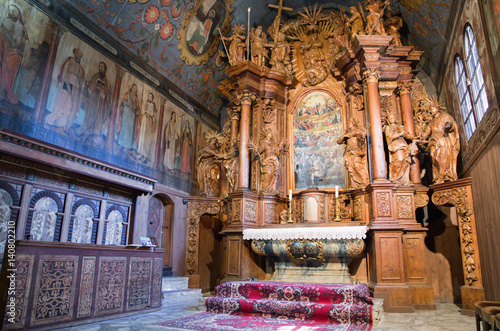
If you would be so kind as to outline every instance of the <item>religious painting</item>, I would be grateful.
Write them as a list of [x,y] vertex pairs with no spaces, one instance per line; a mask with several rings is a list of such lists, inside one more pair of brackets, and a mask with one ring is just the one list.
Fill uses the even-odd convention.
[[325,92],[314,92],[306,96],[299,104],[293,118],[294,170],[295,190],[306,189],[312,187],[323,188],[332,188],[337,185],[342,187],[345,185],[343,151],[343,145],[337,145],[337,140],[343,133],[342,106],[335,99]]
[[153,164],[155,155],[158,130],[158,126],[160,106],[164,99],[154,90],[144,85],[143,91],[140,104],[141,105],[140,112],[138,119],[138,143],[137,150],[141,156],[139,158],[144,163]]
[[229,31],[231,22],[233,18],[232,14],[235,8],[231,7],[235,0],[197,0],[193,6],[188,9],[184,16],[181,29],[176,33],[179,40],[178,46],[181,58],[187,65],[193,65],[206,64],[212,55],[217,51],[221,34],[226,35]]
[[116,68],[114,63],[96,51],[84,42],[67,31],[61,37],[51,78],[46,108],[49,113],[45,117],[44,123],[46,128],[74,137],[79,140],[98,145],[103,147],[107,136],[110,125],[113,100],[112,101],[116,76]]
[[[28,121],[31,120],[49,50],[52,33],[53,21],[24,1],[2,1],[0,5],[0,104],[0,112]],[[5,117],[0,114],[1,123],[7,124]],[[16,128],[13,123],[11,129]]]
[[184,174],[188,174],[192,171],[191,166],[194,148],[194,119],[180,108],[170,101],[168,99],[165,104],[164,116],[165,120],[165,125],[163,129],[163,142],[162,147],[164,155],[163,160],[163,167],[170,170],[176,170],[180,171]]

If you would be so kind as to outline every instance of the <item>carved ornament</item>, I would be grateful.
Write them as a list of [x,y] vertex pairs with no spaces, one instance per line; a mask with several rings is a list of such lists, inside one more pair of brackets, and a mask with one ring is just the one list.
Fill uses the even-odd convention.
[[377,213],[378,217],[389,217],[391,216],[390,203],[390,193],[388,192],[376,192],[376,198],[377,204],[376,209],[377,207]]
[[253,201],[246,200],[245,203],[245,222],[254,223],[256,223],[257,219],[257,202]]
[[396,198],[397,207],[398,219],[411,219],[413,218],[412,197],[409,195],[397,195]]
[[363,79],[367,81],[367,83],[378,83],[378,81],[380,78],[380,71],[375,69],[368,69],[370,70],[366,70],[363,74]]
[[473,207],[469,205],[467,189],[463,187],[457,188],[435,192],[432,196],[432,200],[435,205],[443,205],[450,204],[455,206],[456,208],[459,220],[459,230],[461,235],[463,260],[465,277],[469,286],[473,286],[479,279],[475,273],[476,265],[474,258],[476,244],[473,239],[475,237],[473,227],[471,223],[471,217],[474,212]]
[[429,201],[429,196],[426,194],[419,194],[417,193],[414,198],[415,208],[419,208],[423,207],[427,205]]
[[198,267],[198,248],[199,226],[200,217],[204,214],[218,215],[220,211],[220,204],[216,201],[211,202],[203,201],[190,201],[188,204],[187,229],[188,233],[187,252],[187,272],[191,275],[197,271]]

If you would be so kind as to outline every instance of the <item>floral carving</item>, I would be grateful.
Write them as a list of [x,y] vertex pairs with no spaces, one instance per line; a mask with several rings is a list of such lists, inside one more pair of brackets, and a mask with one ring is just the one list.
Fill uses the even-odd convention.
[[[199,220],[201,215],[206,214],[217,215],[220,211],[220,205],[218,201],[190,201],[188,204],[188,212],[187,223],[188,227],[187,252],[187,272],[191,275],[197,271],[198,251]],[[233,201],[234,204],[237,201]],[[237,208],[237,209],[239,213],[239,208]]]
[[400,219],[412,219],[413,217],[412,201],[412,197],[409,195],[397,195],[396,198],[398,216],[396,216]]
[[377,207],[377,213],[378,217],[389,217],[391,216],[390,205],[390,194],[387,192],[378,192],[376,193]]
[[77,318],[82,317],[89,317],[91,314],[92,301],[93,297],[94,281],[95,272],[96,256],[84,256],[82,264],[82,274],[80,284],[80,288],[77,314]]
[[471,219],[474,212],[473,207],[469,206],[467,189],[463,187],[435,192],[432,196],[433,204],[440,205],[450,204],[456,207],[459,220],[459,230],[461,235],[463,260],[465,277],[469,286],[471,286],[479,280],[479,279],[475,272],[476,268],[476,263],[474,259],[475,251],[475,245],[474,241],[475,235]]
[[362,220],[362,201],[361,197],[356,197],[354,200],[353,208],[354,218],[356,221]]
[[255,223],[257,219],[257,203],[254,201],[247,201],[249,200],[245,201],[245,222],[248,222]]
[[265,222],[269,224],[278,223],[277,206],[276,204],[266,204],[265,207]]

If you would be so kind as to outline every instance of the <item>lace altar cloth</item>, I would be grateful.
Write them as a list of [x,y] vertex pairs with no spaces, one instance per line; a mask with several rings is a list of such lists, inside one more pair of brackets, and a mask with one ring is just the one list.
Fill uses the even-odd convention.
[[243,240],[277,240],[300,239],[335,239],[339,240],[344,239],[366,239],[367,226],[340,226],[338,227],[305,227],[289,228],[245,229],[243,231]]

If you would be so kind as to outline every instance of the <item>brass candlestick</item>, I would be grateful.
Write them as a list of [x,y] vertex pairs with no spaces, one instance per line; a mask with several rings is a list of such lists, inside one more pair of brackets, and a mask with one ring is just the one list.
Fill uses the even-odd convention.
[[287,223],[294,223],[293,219],[292,218],[292,200],[289,200],[288,217]]
[[337,196],[336,199],[336,204],[335,208],[336,216],[334,220],[336,222],[340,222],[341,220],[339,213],[340,213],[339,196]]

